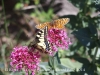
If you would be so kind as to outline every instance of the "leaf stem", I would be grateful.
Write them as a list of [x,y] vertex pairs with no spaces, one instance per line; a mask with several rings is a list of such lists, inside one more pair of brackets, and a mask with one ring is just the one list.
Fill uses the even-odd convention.
[[95,63],[96,57],[98,50],[98,44],[97,44],[95,53],[93,59],[93,65]]
[[5,10],[4,7],[5,9],[4,4],[4,0],[2,0],[2,1],[3,13],[5,17],[4,23],[5,25],[6,36],[8,36],[8,31],[6,18]]
[[53,56],[53,65],[54,75],[56,75],[55,67],[55,63],[54,58],[56,56]]

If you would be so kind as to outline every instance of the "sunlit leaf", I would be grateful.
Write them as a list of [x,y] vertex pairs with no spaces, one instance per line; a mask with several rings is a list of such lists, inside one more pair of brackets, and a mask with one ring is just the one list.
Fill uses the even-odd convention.
[[82,63],[81,63],[77,61],[74,62],[72,61],[68,58],[62,58],[61,60],[60,58],[61,64],[62,65],[66,67],[71,68],[69,69],[75,71],[75,69],[80,69],[82,67]]
[[23,6],[23,4],[21,3],[17,3],[15,6],[15,10],[18,10],[22,8]]

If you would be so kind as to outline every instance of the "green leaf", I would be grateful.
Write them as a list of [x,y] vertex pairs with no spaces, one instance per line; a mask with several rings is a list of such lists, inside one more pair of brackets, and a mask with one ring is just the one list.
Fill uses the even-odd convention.
[[78,29],[77,31],[73,31],[72,34],[74,34],[79,41],[85,46],[89,48],[93,48],[97,45],[96,44],[98,38],[96,38],[97,36],[97,31],[95,27],[91,24],[90,26],[89,24],[89,27]]
[[88,5],[92,4],[93,1],[92,0],[88,0],[87,3]]
[[30,15],[30,16],[35,17],[36,17],[36,13],[33,13],[33,11]]
[[48,14],[50,18],[53,14],[53,9],[49,9],[47,13],[48,13]]
[[62,65],[69,68],[73,70],[78,69],[80,69],[82,67],[82,63],[81,63],[77,61],[73,62],[68,58],[61,58],[60,61],[61,61],[61,65]]
[[48,62],[41,62],[39,65],[39,67],[42,69],[40,70],[49,71],[51,70],[51,68],[48,64]]
[[94,38],[98,38],[97,30],[95,26],[94,25],[90,23],[89,26],[89,27],[91,34]]
[[55,57],[49,57],[49,62],[48,62],[51,67],[54,68],[58,65],[57,58]]
[[41,75],[49,75],[49,73],[47,72],[45,72]]
[[63,74],[69,72],[70,72],[74,71],[69,68],[60,64],[59,63],[55,69],[58,74]]
[[0,75],[5,75],[1,72],[3,71],[0,71]]
[[23,75],[24,72],[13,72],[9,75]]
[[51,67],[54,68],[59,64],[60,64],[60,61],[58,56],[58,52],[54,55],[56,56],[50,57],[49,58],[49,62],[48,62]]
[[60,57],[65,57],[67,52],[69,55],[68,51],[70,50],[64,51],[66,50],[59,49],[58,54],[59,57],[62,58]]
[[23,4],[21,3],[17,3],[15,6],[15,10],[18,10],[22,8],[23,6]]
[[34,0],[35,5],[38,5],[40,2],[40,0]]

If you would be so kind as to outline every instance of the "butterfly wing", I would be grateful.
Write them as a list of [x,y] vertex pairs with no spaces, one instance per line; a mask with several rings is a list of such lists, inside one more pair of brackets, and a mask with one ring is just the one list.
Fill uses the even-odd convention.
[[36,38],[38,40],[37,45],[37,49],[41,51],[42,52],[44,52],[46,48],[44,36],[45,34],[44,35],[44,30],[41,30],[37,33]]
[[61,18],[63,19],[59,19],[52,21],[54,22],[47,22],[40,24],[36,25],[35,27],[38,29],[45,29],[46,25],[48,27],[48,31],[49,30],[53,28],[58,29],[63,29],[65,24],[66,24],[71,20],[68,18]]
[[54,24],[52,26],[48,27],[49,29],[54,28],[59,29],[63,29],[65,24],[66,24],[71,20],[68,18],[64,18],[60,19],[54,20],[52,24]]
[[32,47],[42,52],[43,53],[48,53],[48,52],[50,49],[50,45],[49,41],[45,38],[45,36],[47,32],[46,31],[48,30],[42,29],[44,30],[39,30],[39,31],[36,36],[35,40],[35,44],[33,40],[33,44],[31,44],[31,48]]
[[50,22],[44,22],[46,23],[42,23],[35,26],[37,29],[46,29],[44,28],[50,24]]
[[48,29],[47,31],[48,26],[47,28],[46,26],[44,30],[40,30],[42,31],[38,33],[37,37],[39,41],[40,42],[36,44],[41,47],[42,47],[42,48],[41,52],[46,53],[48,53],[51,49],[50,44],[46,37]]

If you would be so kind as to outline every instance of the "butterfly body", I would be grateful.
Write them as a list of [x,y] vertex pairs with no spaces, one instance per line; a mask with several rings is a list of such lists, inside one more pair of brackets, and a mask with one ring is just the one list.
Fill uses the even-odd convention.
[[64,25],[68,23],[70,19],[68,18],[64,18],[60,19],[54,20],[50,22],[46,22],[41,24],[36,25],[36,28],[39,29],[45,29],[43,28],[48,27],[48,31],[49,30],[53,28],[58,29],[63,29],[64,27]]

